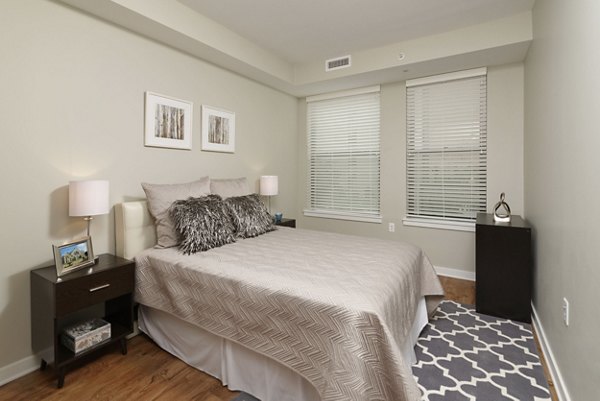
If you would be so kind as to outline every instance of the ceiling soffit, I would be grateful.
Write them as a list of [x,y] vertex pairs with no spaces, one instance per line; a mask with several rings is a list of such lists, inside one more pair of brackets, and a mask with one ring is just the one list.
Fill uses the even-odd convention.
[[524,59],[532,37],[531,13],[527,12],[473,26],[352,53],[352,67],[325,73],[325,60],[293,64],[274,54],[221,25],[195,12],[181,3],[154,0],[59,0],[65,3],[142,35],[284,92],[298,97],[368,85],[400,81],[417,77],[483,66],[490,66],[518,62]]

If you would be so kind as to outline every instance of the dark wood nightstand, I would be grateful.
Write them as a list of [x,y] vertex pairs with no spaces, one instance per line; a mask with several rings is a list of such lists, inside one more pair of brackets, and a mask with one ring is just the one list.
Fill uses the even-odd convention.
[[520,216],[512,215],[510,223],[495,223],[492,215],[479,213],[476,222],[476,310],[481,313],[531,323],[532,269],[531,228]]
[[[31,292],[31,315],[32,347],[35,352],[53,349],[54,359],[53,365],[58,377],[58,389],[63,386],[67,366],[85,356],[116,342],[120,343],[121,352],[125,355],[127,351],[126,335],[133,333],[133,300],[135,265],[133,261],[103,253],[95,265],[69,274],[59,278],[54,265],[32,270],[30,274]],[[67,326],[94,317],[99,317],[111,323],[111,336],[109,340],[76,354],[61,344],[60,338],[62,329]],[[41,370],[46,368],[48,360],[42,359]]]
[[287,227],[296,228],[296,219],[282,218],[280,222],[276,222],[275,225],[279,226],[283,226]]

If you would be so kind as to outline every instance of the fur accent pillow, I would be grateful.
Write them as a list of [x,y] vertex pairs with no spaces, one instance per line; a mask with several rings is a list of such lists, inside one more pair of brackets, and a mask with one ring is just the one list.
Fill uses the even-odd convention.
[[176,230],[180,237],[180,249],[186,254],[192,254],[200,251],[204,251],[230,243],[235,242],[234,229],[226,208],[220,196],[216,195],[209,195],[202,197],[175,201],[169,209],[169,213],[173,220]]
[[243,238],[254,237],[276,229],[272,217],[268,212],[265,206],[256,193],[244,196],[231,197],[224,200],[224,204],[227,206],[234,227],[236,235]]

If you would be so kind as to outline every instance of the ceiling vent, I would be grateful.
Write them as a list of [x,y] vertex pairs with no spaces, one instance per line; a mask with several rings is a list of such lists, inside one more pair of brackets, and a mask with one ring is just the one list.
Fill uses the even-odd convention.
[[332,59],[326,60],[325,71],[327,72],[340,69],[346,68],[351,66],[351,56],[349,55]]

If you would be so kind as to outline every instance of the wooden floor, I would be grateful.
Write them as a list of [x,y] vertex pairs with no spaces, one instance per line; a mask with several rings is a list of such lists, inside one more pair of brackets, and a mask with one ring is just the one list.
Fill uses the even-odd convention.
[[55,377],[51,368],[47,368],[44,372],[37,371],[0,387],[0,401],[17,400],[50,400],[73,401],[98,400],[195,400],[218,401],[230,400],[237,394],[222,386],[220,381],[189,366],[161,349],[144,335],[139,335],[128,341],[128,354],[123,357],[116,344],[113,349],[89,363],[73,370],[67,370],[64,387],[57,390]]
[[475,282],[471,281],[455,279],[443,276],[438,276],[444,289],[446,299],[465,304],[471,305],[475,305]]
[[[191,367],[159,348],[147,336],[139,335],[128,341],[129,351],[127,356],[121,355],[117,347],[85,365],[67,371],[64,388],[57,390],[55,377],[51,368],[34,372],[0,387],[0,401],[28,400],[53,400],[70,401],[93,400],[184,400],[229,401],[237,395],[221,385],[220,381]],[[441,277],[447,299],[467,304],[475,304],[475,288],[473,282]],[[559,400],[552,385],[553,401]],[[545,364],[546,378],[549,377]]]

